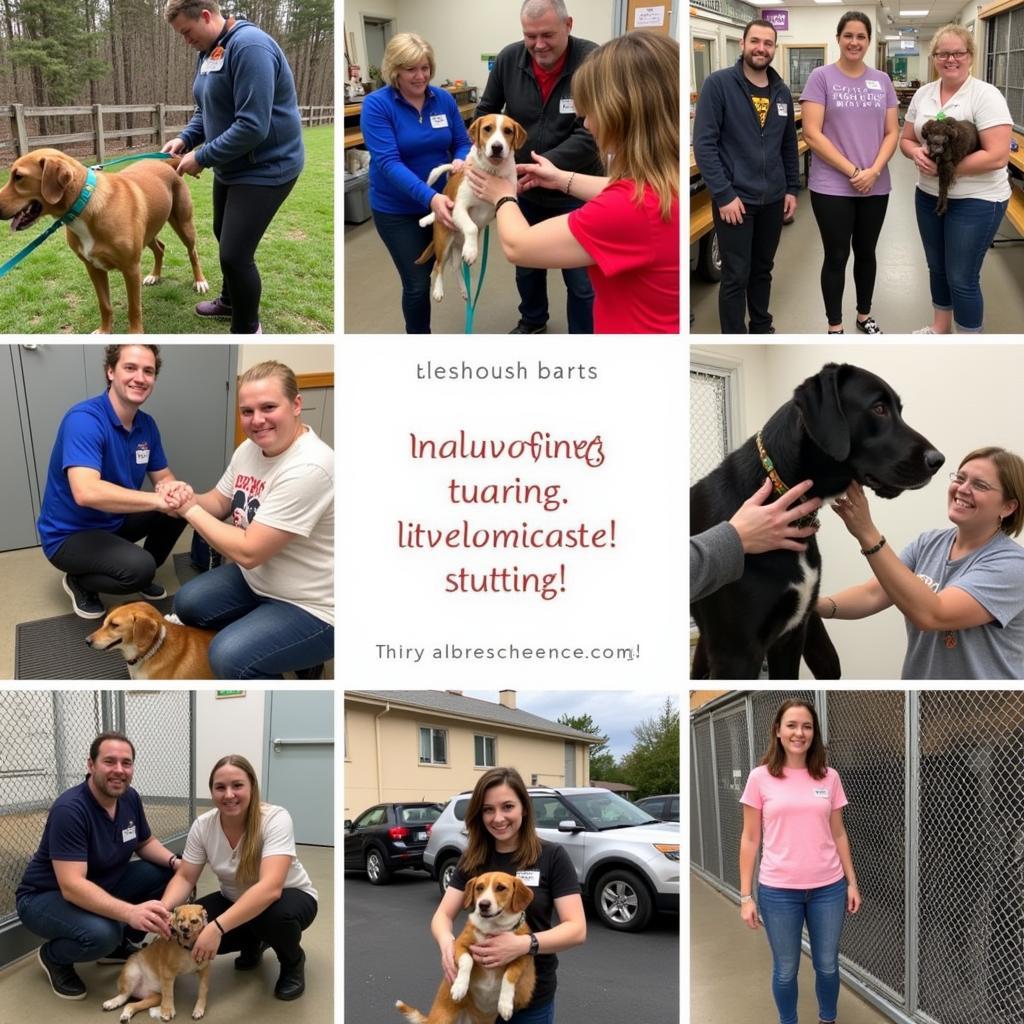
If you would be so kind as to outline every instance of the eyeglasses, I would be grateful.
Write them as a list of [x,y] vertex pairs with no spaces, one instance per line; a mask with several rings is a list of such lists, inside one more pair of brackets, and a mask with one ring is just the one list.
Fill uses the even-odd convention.
[[948,475],[950,480],[960,486],[967,484],[973,492],[984,494],[1001,490],[983,480],[974,479],[970,479],[963,474],[958,472],[952,472]]
[[964,60],[968,55],[968,51],[964,50],[959,50],[957,51],[938,51],[933,54],[934,58],[944,61],[951,59],[958,61]]

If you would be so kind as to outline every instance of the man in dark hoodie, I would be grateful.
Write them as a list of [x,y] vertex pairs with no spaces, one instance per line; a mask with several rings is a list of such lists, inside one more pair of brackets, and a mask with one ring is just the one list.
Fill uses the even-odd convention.
[[799,186],[799,166],[792,94],[771,65],[776,45],[776,29],[766,21],[757,19],[745,25],[740,58],[733,67],[717,71],[705,80],[698,101],[693,129],[694,157],[713,200],[712,209],[723,266],[719,295],[719,313],[722,333],[747,333],[746,314],[749,309],[749,334],[775,333],[769,308],[772,269],[783,223],[796,209]]

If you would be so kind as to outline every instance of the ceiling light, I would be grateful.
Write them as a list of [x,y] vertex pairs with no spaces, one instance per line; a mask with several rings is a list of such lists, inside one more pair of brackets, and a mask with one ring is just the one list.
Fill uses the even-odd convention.
[[902,17],[921,17],[929,15],[929,10],[901,10],[899,12]]

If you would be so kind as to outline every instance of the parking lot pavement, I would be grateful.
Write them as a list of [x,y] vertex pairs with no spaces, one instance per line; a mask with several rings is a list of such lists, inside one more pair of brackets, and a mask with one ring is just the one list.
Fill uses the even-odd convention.
[[[393,1006],[398,997],[427,1014],[441,977],[440,955],[428,927],[441,895],[437,885],[423,872],[400,872],[387,886],[372,886],[363,876],[346,874],[344,892],[345,1020],[360,1024],[401,1024],[402,1019]],[[674,1024],[680,1020],[679,987],[679,922],[677,916],[655,916],[647,930],[639,933],[617,933],[603,926],[588,907],[586,945],[559,954],[556,1017],[558,1024]],[[461,928],[466,918],[460,916],[455,927]]]

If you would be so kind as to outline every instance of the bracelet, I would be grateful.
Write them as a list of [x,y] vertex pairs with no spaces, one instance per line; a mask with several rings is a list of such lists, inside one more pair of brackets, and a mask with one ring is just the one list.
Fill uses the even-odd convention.
[[862,549],[861,554],[865,556],[870,556],[881,550],[886,545],[886,539],[883,535],[879,542],[874,546],[866,550]]
[[576,172],[571,172],[566,184],[565,191],[565,195],[570,195],[570,190],[572,182]]
[[833,598],[827,595],[824,599],[830,602],[832,606],[832,614],[829,616],[826,618],[833,619],[837,616],[837,605]]
[[175,854],[171,854],[171,855],[168,861],[168,868],[174,870],[174,863],[177,858]]
[[226,935],[225,931],[217,918],[214,918],[212,923],[216,925],[222,936]]
[[750,894],[744,895],[740,894],[740,900],[741,904],[748,901],[753,901],[753,896]]
[[861,172],[862,169],[858,166],[855,165],[853,172],[848,176],[850,180],[851,179]]
[[495,213],[506,203],[515,203],[518,207],[518,199],[514,196],[503,196],[495,203]]

